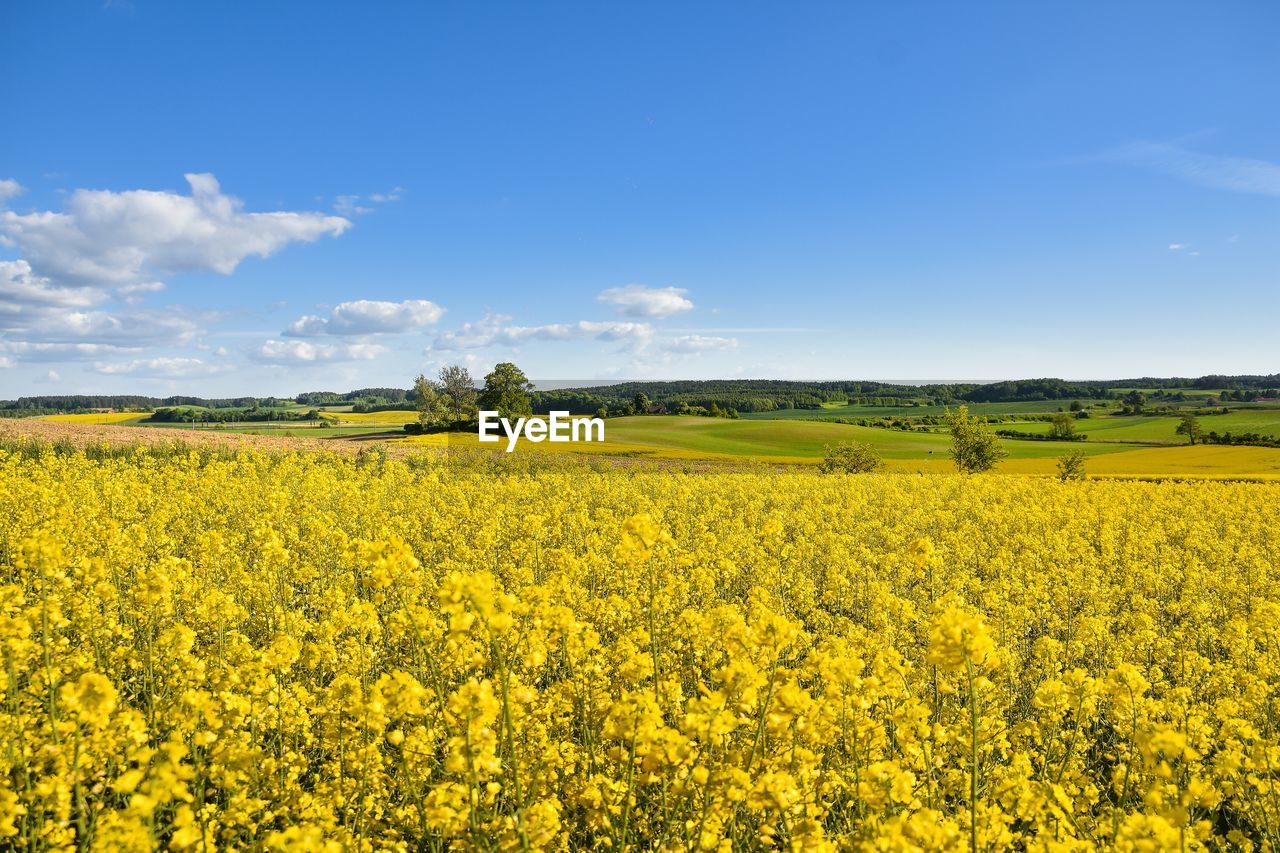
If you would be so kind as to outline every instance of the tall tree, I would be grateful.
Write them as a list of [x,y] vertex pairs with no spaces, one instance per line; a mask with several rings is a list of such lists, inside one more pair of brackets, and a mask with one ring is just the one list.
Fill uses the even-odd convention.
[[1176,434],[1188,436],[1190,444],[1194,445],[1198,439],[1203,439],[1205,433],[1197,418],[1194,414],[1188,412],[1181,415],[1181,420],[1176,429]]
[[1137,389],[1131,391],[1122,398],[1122,407],[1125,412],[1136,415],[1141,415],[1147,401],[1146,395]]
[[532,414],[532,406],[529,394],[534,388],[525,375],[513,362],[498,363],[485,378],[485,385],[479,396],[480,408],[498,412],[501,417],[527,416]]
[[1074,438],[1076,433],[1075,426],[1075,416],[1069,412],[1058,412],[1053,417],[1049,432],[1051,438],[1063,440],[1070,440]]
[[969,413],[967,406],[961,405],[954,412],[948,411],[945,417],[952,436],[952,457],[957,469],[963,473],[977,473],[991,469],[1007,455],[1007,451],[1000,445],[994,433],[987,429],[984,419]]
[[461,365],[448,365],[441,368],[438,375],[441,396],[443,397],[445,407],[452,421],[457,422],[470,420],[476,416],[478,397],[471,374],[467,368]]
[[433,383],[421,373],[414,380],[414,389],[415,406],[418,412],[418,422],[424,426],[433,426],[442,422],[446,413],[443,401],[438,390]]

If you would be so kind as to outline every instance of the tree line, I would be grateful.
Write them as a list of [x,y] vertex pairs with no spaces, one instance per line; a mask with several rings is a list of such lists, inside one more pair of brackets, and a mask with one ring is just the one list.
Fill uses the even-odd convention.
[[[791,409],[817,409],[830,402],[899,407],[1049,400],[1092,399],[1113,400],[1128,398],[1139,413],[1146,401],[1146,393],[1116,389],[1150,388],[1154,396],[1177,400],[1181,389],[1213,389],[1222,401],[1248,402],[1260,398],[1280,397],[1280,374],[1264,375],[1213,375],[1196,378],[1156,377],[1099,381],[1070,381],[1053,378],[1024,379],[984,383],[934,383],[915,385],[869,381],[805,381],[740,379],[627,382],[608,385],[526,391],[536,414],[563,409],[575,414],[624,413],[640,394],[671,413],[682,407],[747,413]],[[294,401],[270,397],[207,398],[181,395],[160,398],[137,395],[41,395],[0,402],[0,414],[29,414],[86,411],[98,409],[147,410],[164,407],[199,406],[213,409],[285,406]],[[345,391],[306,391],[293,398],[298,404],[311,407],[349,405],[357,412],[415,408],[415,389],[372,387]]]
[[227,408],[217,409],[197,408],[163,407],[154,411],[147,420],[151,422],[168,423],[189,423],[284,422],[316,421],[322,419],[319,411],[314,409],[306,411],[255,408],[237,409]]

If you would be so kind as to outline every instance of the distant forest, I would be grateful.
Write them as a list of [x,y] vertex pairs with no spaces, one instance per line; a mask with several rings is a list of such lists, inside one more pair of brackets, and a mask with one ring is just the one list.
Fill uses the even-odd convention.
[[[633,406],[642,397],[658,410],[671,412],[715,408],[746,413],[790,409],[812,409],[836,401],[869,405],[930,405],[969,402],[1025,402],[1042,400],[1117,399],[1128,388],[1230,390],[1236,400],[1280,396],[1280,374],[1263,375],[1210,375],[1197,378],[1157,377],[1078,382],[1049,378],[980,383],[947,383],[912,385],[867,381],[706,380],[627,382],[612,385],[535,391],[531,395],[535,413],[564,409],[579,414],[616,411]],[[294,400],[265,397],[205,398],[189,396],[151,397],[135,395],[45,395],[0,402],[0,415],[19,416],[112,409],[144,411],[195,405],[212,409],[271,409],[296,404],[310,407],[345,406],[364,412],[412,408],[414,397],[412,390],[393,388],[363,388],[346,392],[314,391],[298,394]]]

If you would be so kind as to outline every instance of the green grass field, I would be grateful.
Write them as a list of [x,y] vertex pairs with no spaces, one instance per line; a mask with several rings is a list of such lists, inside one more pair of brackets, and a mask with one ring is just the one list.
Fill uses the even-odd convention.
[[[1152,442],[1171,444],[1185,444],[1188,440],[1175,432],[1180,420],[1176,417],[1131,417],[1102,416],[1076,421],[1077,430],[1087,435],[1090,443],[1097,441]],[[1206,433],[1210,431],[1240,433],[1254,432],[1280,438],[1280,408],[1233,411],[1222,415],[1202,415],[1197,419]],[[1034,434],[1046,434],[1051,425],[1046,422],[1025,422],[999,425],[1003,428]]]
[[[808,420],[838,417],[857,418],[868,418],[910,416],[934,416],[944,414],[946,407],[940,405],[894,406],[845,405],[841,406],[825,406],[819,409],[782,409],[770,412],[744,413],[739,417],[745,420]],[[997,415],[1052,413],[1069,405],[1071,401],[1054,400],[1013,403],[980,403],[968,404],[969,410],[974,414]],[[1091,401],[1080,401],[1087,405]]]
[[[859,440],[871,445],[881,456],[890,470],[927,472],[952,470],[949,435],[933,433],[918,433],[818,422],[775,420],[748,421],[685,417],[656,416],[619,418],[606,421],[606,442],[600,443],[557,444],[520,442],[515,453],[566,453],[588,456],[642,458],[658,460],[753,461],[786,464],[817,464],[828,445],[843,440]],[[999,467],[1002,472],[1032,475],[1054,475],[1059,457],[1076,449],[1087,456],[1086,470],[1092,476],[1280,479],[1280,448],[1169,445],[1160,447],[1116,442],[1039,442],[1006,440],[1001,442],[1010,455]],[[403,437],[394,443],[425,447],[482,447],[502,449],[506,445],[480,445],[472,432]]]
[[[562,452],[592,455],[646,457],[665,459],[745,459],[769,462],[812,464],[824,457],[827,446],[843,441],[860,441],[873,447],[887,462],[912,470],[949,466],[950,437],[945,434],[909,432],[802,420],[733,420],[678,416],[634,416],[606,420],[605,443],[529,443],[521,439],[516,452]],[[1116,453],[1141,447],[1132,445],[1015,441],[1002,441],[1013,459],[1052,459],[1077,448],[1090,455]],[[455,446],[480,446],[473,433],[450,434],[448,444]],[[440,437],[403,438],[409,444],[441,445]]]
[[[753,461],[785,464],[817,464],[829,445],[852,440],[870,445],[893,471],[938,471],[951,469],[950,438],[946,431],[916,432],[841,424],[800,417],[753,417],[736,420],[677,416],[635,416],[608,419],[605,443],[531,443],[521,440],[516,451],[662,460]],[[1121,417],[1102,415],[1077,421],[1078,429],[1089,436],[1089,441],[1065,442],[1001,440],[1009,455],[999,468],[1010,473],[1050,475],[1056,472],[1056,459],[1077,450],[1088,456],[1087,471],[1094,476],[1167,476],[1280,478],[1280,450],[1266,447],[1187,446],[1184,437],[1175,434],[1178,417]],[[216,431],[346,441],[389,441],[399,445],[474,447],[502,450],[506,443],[480,445],[474,431],[407,437],[399,428],[407,413],[327,413],[328,427],[297,423],[224,425],[221,429],[201,424],[196,431]],[[1280,407],[1200,416],[1204,430],[1261,433],[1280,437]],[[146,414],[120,413],[52,416],[47,419],[73,423],[154,426],[190,431],[190,423],[150,424]],[[819,411],[853,417],[886,412],[879,407],[838,407]],[[1048,422],[1026,421],[998,425],[1032,434],[1043,434],[1050,428]],[[1024,404],[991,404],[973,409],[990,413]],[[907,408],[903,414],[927,414],[932,407]]]

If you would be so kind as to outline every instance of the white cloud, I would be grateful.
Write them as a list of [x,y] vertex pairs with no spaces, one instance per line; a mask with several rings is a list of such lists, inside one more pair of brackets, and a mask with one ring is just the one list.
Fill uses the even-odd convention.
[[583,321],[533,326],[510,325],[510,317],[503,315],[488,315],[482,321],[464,323],[459,329],[446,332],[436,338],[432,347],[437,350],[456,350],[481,348],[495,345],[516,346],[529,341],[559,341],[581,339],[594,339],[602,341],[619,341],[641,347],[651,339],[654,329],[647,323],[616,321]]
[[17,245],[35,273],[62,286],[129,286],[154,281],[157,275],[187,271],[210,271],[229,276],[247,256],[267,257],[294,241],[309,242],[343,233],[352,223],[345,218],[312,212],[245,213],[239,200],[223,194],[213,175],[190,173],[185,176],[192,190],[189,196],[162,191],[134,190],[119,192],[80,189],[71,195],[63,212],[44,211],[21,215],[0,210],[0,235]]
[[1203,154],[1168,143],[1136,142],[1117,149],[1106,155],[1106,159],[1130,162],[1167,174],[1200,186],[1231,191],[1274,196],[1280,196],[1280,164],[1249,158]]
[[20,357],[25,362],[56,362],[82,360],[139,353],[141,348],[92,343],[51,343],[20,341],[0,341],[0,350]]
[[[19,353],[11,345],[7,350],[25,361],[28,357],[50,358],[58,352],[47,345],[113,345],[118,348],[187,343],[201,332],[194,313],[177,307],[149,310],[104,310],[100,305],[112,298],[131,304],[166,287],[156,276],[194,270],[230,274],[249,255],[267,257],[289,243],[340,234],[351,225],[347,219],[308,212],[247,213],[238,200],[222,193],[212,174],[187,174],[191,195],[139,190],[121,192],[76,190],[62,212],[46,211],[20,215],[0,208],[0,243],[17,247],[23,258],[0,262],[0,333],[11,343],[47,347]],[[67,358],[92,356],[92,349],[63,349]],[[0,190],[9,196],[20,189],[15,182],[5,181]]]
[[738,344],[737,339],[714,336],[692,334],[673,337],[662,341],[661,345],[664,350],[674,353],[697,353],[735,348]]
[[445,312],[444,308],[428,300],[406,300],[401,302],[358,300],[342,303],[333,308],[328,317],[306,315],[291,324],[283,334],[295,337],[307,337],[323,335],[357,335],[410,332],[435,324]]
[[85,308],[93,305],[105,298],[105,294],[100,288],[86,287],[59,287],[46,277],[35,275],[27,261],[19,259],[14,261],[0,261],[0,314],[18,314],[28,307]]
[[398,186],[385,193],[371,193],[366,196],[355,194],[340,195],[335,197],[334,206],[335,211],[345,216],[365,215],[373,212],[377,209],[371,204],[383,204],[398,201],[405,191],[403,187]]
[[179,309],[162,309],[116,313],[98,310],[59,309],[39,311],[25,311],[10,315],[0,313],[0,330],[14,340],[28,342],[71,343],[103,343],[121,346],[167,345],[187,343],[201,331],[196,322]]
[[626,316],[656,318],[662,318],[694,308],[694,304],[685,297],[686,289],[670,287],[660,288],[652,288],[636,284],[610,288],[603,291],[597,296],[597,301],[615,306],[620,313]]
[[15,367],[16,363],[13,359],[6,356],[0,356],[0,369],[7,369]]
[[93,366],[96,372],[106,375],[131,375],[162,378],[182,378],[196,376],[206,376],[224,372],[232,368],[229,364],[216,365],[207,363],[200,359],[185,357],[157,357],[148,359],[137,359],[127,362],[98,362]]
[[19,182],[13,179],[0,179],[0,204],[23,193],[25,189]]
[[50,382],[57,382],[61,380],[61,376],[57,371],[53,370],[49,370],[45,376],[45,381]]
[[259,362],[302,365],[326,362],[364,360],[373,359],[389,351],[387,347],[375,344],[358,344],[338,345],[320,344],[299,340],[280,341],[276,340],[269,340],[249,354],[251,358]]
[[373,212],[374,208],[366,206],[360,204],[361,197],[357,195],[340,195],[335,198],[334,207],[335,211],[344,216],[362,215]]
[[118,297],[124,301],[131,304],[141,301],[145,294],[160,292],[166,288],[165,283],[156,281],[127,285],[117,288],[115,292]]
[[698,328],[670,328],[665,330],[672,333],[705,333],[710,332],[732,334],[809,334],[822,332],[824,329],[807,327],[770,327],[755,326],[751,327],[720,327]]
[[406,191],[403,187],[398,186],[386,193],[373,193],[368,196],[369,200],[378,203],[385,203],[398,201]]
[[1172,243],[1167,247],[1171,250],[1176,251],[1184,249],[1188,247],[1188,244],[1178,243]]

